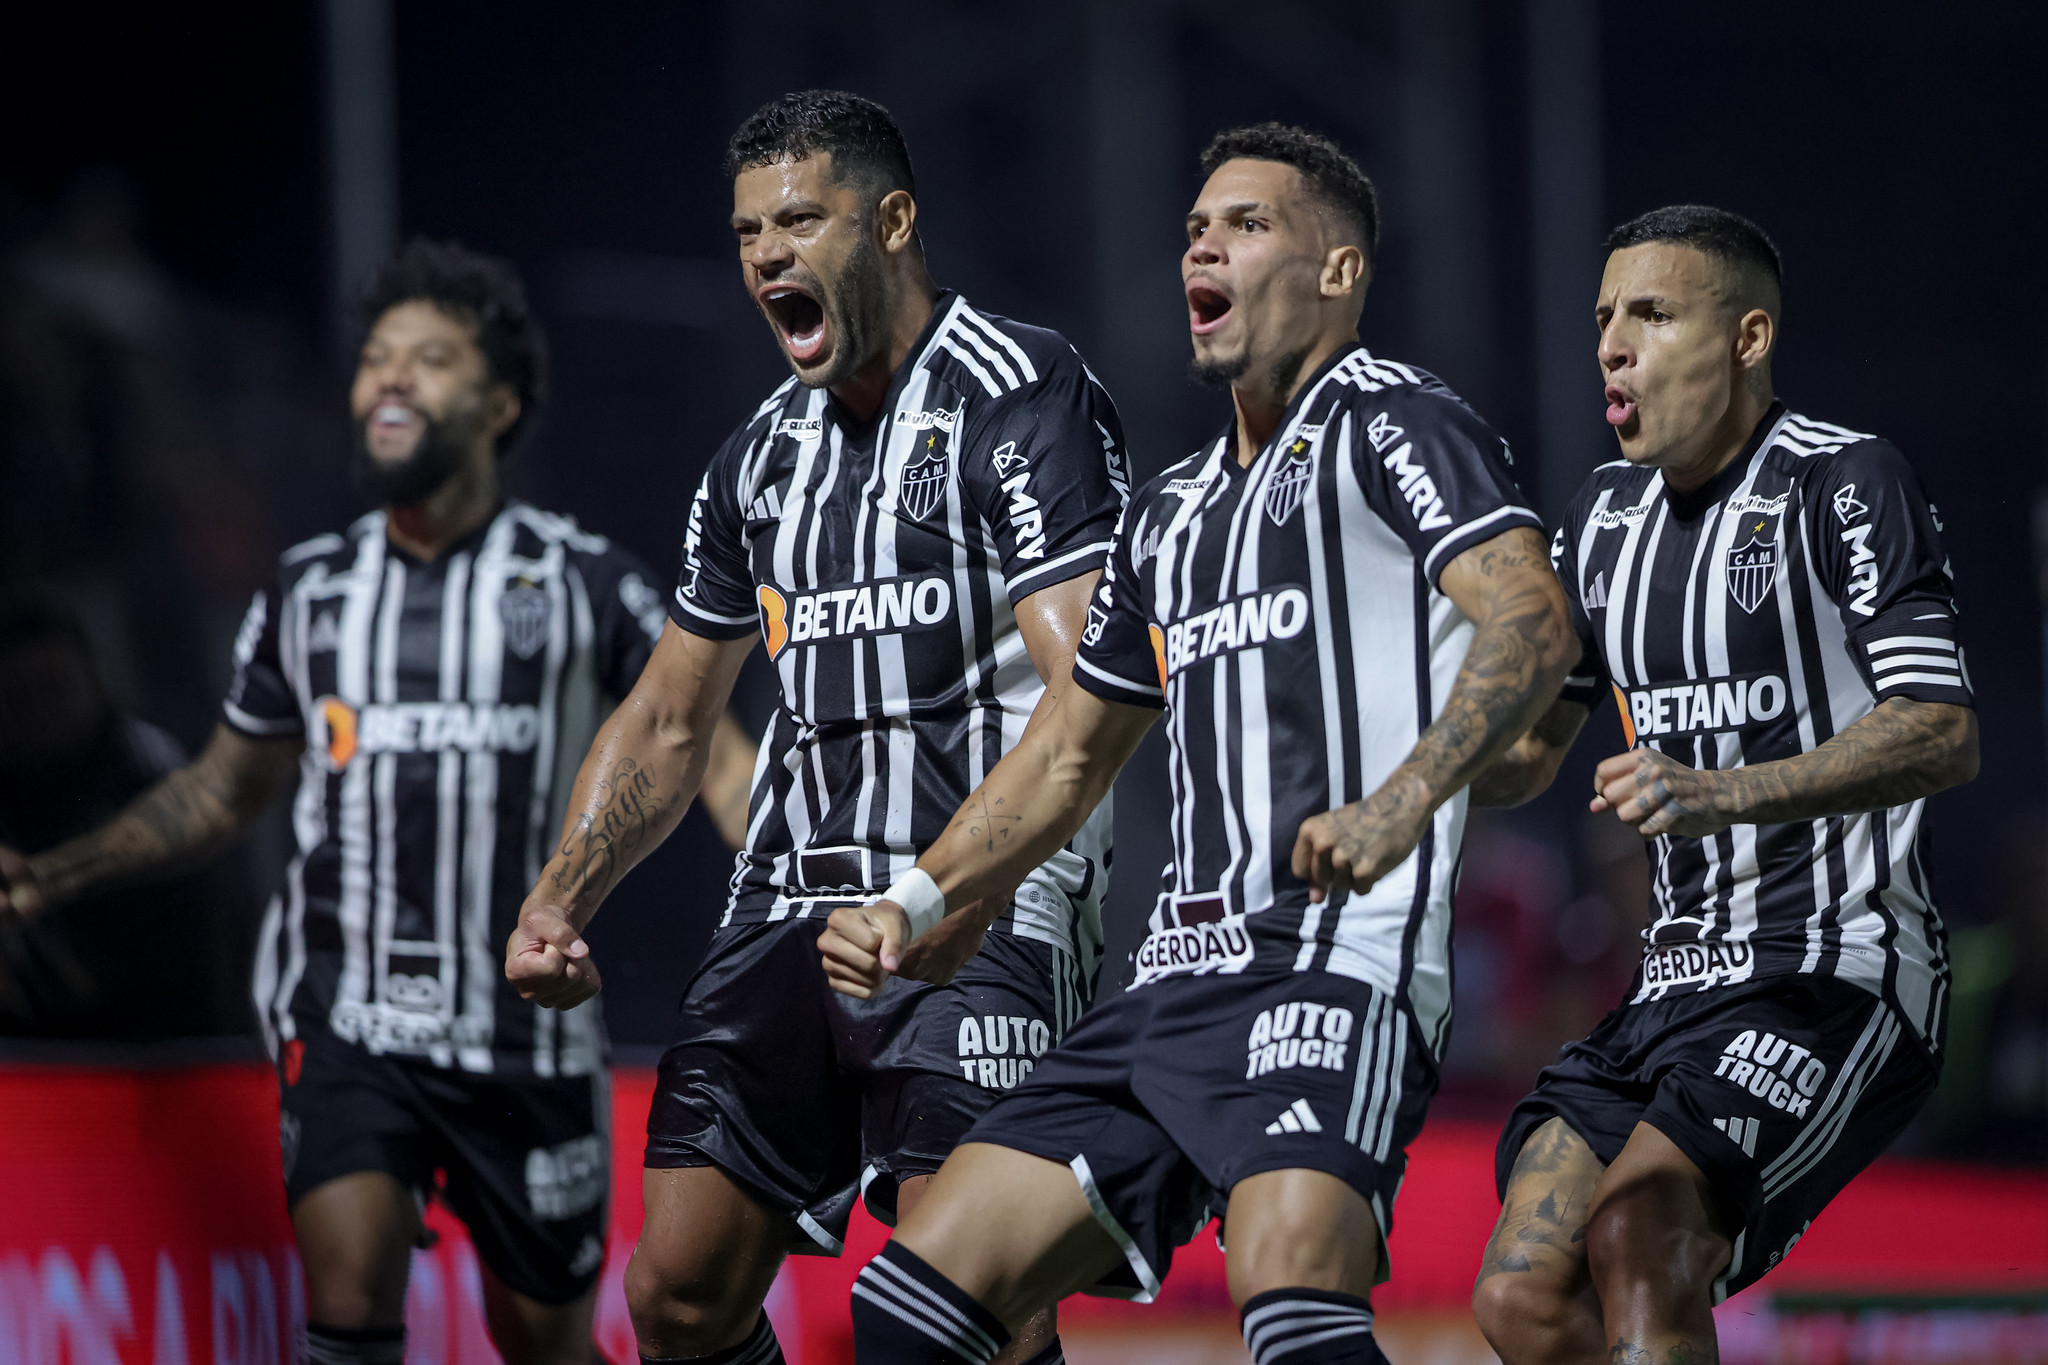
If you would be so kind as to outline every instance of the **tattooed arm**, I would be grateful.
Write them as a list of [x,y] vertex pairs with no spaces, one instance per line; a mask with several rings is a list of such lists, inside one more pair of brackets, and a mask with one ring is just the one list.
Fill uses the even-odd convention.
[[686,632],[671,621],[631,693],[599,731],[579,771],[558,845],[526,900],[507,946],[506,974],[525,999],[553,1008],[567,1009],[595,995],[602,983],[581,931],[619,880],[671,833],[699,791],[710,755],[712,738],[741,665],[759,636],[751,634],[734,641],[717,641]]
[[1295,875],[1313,883],[1312,900],[1367,889],[1408,857],[1437,807],[1481,773],[1528,729],[1553,701],[1579,649],[1540,534],[1520,526],[1459,554],[1442,572],[1439,587],[1477,626],[1456,681],[1437,718],[1423,733],[1408,756],[1370,797],[1304,821],[1292,856]]
[[287,781],[305,744],[302,738],[258,740],[221,724],[195,762],[163,778],[102,827],[31,857],[0,848],[0,912],[25,916],[121,886],[164,879],[200,866],[229,849]]
[[1474,806],[1511,807],[1523,804],[1548,789],[1590,713],[1584,704],[1559,698],[1528,731],[1470,782],[1470,800]]
[[1593,811],[1612,810],[1647,839],[1662,834],[1703,837],[1734,825],[1794,822],[1882,809],[1907,803],[1974,779],[1978,768],[1978,724],[1975,712],[1965,706],[1893,697],[1810,752],[1786,759],[1720,771],[1695,770],[1647,746],[1604,760],[1597,769]]

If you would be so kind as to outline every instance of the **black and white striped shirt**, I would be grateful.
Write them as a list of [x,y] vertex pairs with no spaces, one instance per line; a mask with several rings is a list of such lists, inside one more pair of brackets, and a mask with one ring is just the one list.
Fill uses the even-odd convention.
[[[1581,634],[1584,657],[1563,695],[1593,705],[1612,687],[1630,745],[1647,744],[1697,769],[1724,769],[1808,753],[1890,697],[1973,705],[1938,519],[1907,462],[1889,442],[1772,407],[1739,457],[1705,486],[1681,495],[1655,470],[1615,461],[1592,474],[1553,541],[1553,557]],[[1929,1046],[1939,1046],[1949,976],[1943,927],[1930,893],[1924,850],[1924,801],[1887,810],[1790,824],[1737,826],[1709,838],[1661,836],[1652,845],[1653,917],[1632,998],[1641,1000],[1778,974],[1808,972],[1842,977],[1894,1002]]]
[[1440,1051],[1451,1013],[1449,915],[1467,802],[1462,791],[1438,809],[1414,854],[1367,892],[1314,906],[1289,862],[1302,821],[1375,792],[1440,712],[1461,667],[1474,627],[1436,585],[1455,556],[1517,526],[1541,527],[1512,482],[1505,443],[1434,377],[1352,346],[1304,384],[1270,442],[1247,469],[1237,463],[1234,429],[1146,485],[1128,510],[1077,659],[1075,681],[1106,699],[1167,709],[1174,854],[1137,961],[1136,987],[1176,973],[1319,969],[1365,981],[1408,1003],[1429,1046]]
[[254,987],[258,1010],[273,1045],[314,1023],[374,1053],[410,1055],[468,1071],[552,1076],[594,1073],[604,1053],[597,1002],[562,1013],[522,1002],[503,976],[503,946],[556,838],[577,769],[612,699],[631,690],[663,625],[663,592],[644,565],[569,519],[515,503],[429,564],[390,544],[381,512],[285,552],[275,585],[256,594],[235,647],[236,671],[223,719],[245,735],[307,739],[293,819],[299,849],[266,916]]
[[[1030,594],[1102,567],[1129,483],[1116,408],[1073,349],[1058,335],[979,312],[948,292],[897,375],[874,423],[850,424],[829,392],[785,382],[713,457],[689,513],[683,571],[669,613],[680,628],[717,640],[761,633],[780,682],[781,704],[763,741],[726,924],[820,915],[853,895],[883,891],[938,836],[972,790],[1018,740],[1043,690],[1012,609]],[[1112,812],[1107,800],[1072,842],[1029,877],[995,927],[1063,948],[1092,975],[1099,952]]]

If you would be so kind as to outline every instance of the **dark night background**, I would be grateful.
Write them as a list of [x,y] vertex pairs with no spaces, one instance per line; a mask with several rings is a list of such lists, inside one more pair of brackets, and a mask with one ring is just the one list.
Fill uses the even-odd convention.
[[[527,276],[554,345],[553,399],[510,487],[672,567],[689,489],[723,436],[786,371],[738,284],[719,162],[730,129],[766,97],[802,85],[843,85],[891,106],[917,161],[921,226],[936,275],[983,307],[1064,331],[1119,398],[1141,475],[1184,453],[1224,419],[1224,397],[1188,386],[1176,261],[1199,148],[1218,127],[1276,117],[1332,133],[1380,183],[1384,230],[1363,339],[1375,351],[1435,370],[1504,432],[1530,493],[1553,515],[1612,446],[1601,419],[1590,313],[1603,227],[1665,202],[1713,202],[1764,224],[1787,262],[1778,389],[1796,410],[1893,439],[1915,464],[1946,520],[1984,728],[1983,776],[1937,801],[1938,883],[1958,951],[1954,1045],[1941,1098],[1905,1141],[1912,1149],[2027,1161],[2048,1158],[2048,994],[2041,615],[2033,524],[2048,436],[2048,275],[2041,267],[2048,10],[2035,5],[1735,2],[1708,7],[1458,0],[1238,7],[1202,0],[1003,6],[862,3],[545,5],[526,1],[394,7],[397,226],[511,257]],[[9,18],[0,74],[0,586],[51,592],[81,613],[115,701],[196,751],[208,731],[242,608],[282,547],[351,517],[321,16],[318,6],[219,4],[198,12],[85,4]],[[1611,709],[1597,717],[1550,796],[1523,811],[1475,819],[1459,910],[1459,1017],[1443,1105],[1499,1114],[1549,1056],[1619,997],[1643,914],[1644,872],[1633,838],[1582,814],[1592,762],[1621,746]],[[657,1044],[725,881],[724,849],[696,815],[597,921],[613,1034],[628,1054]],[[1135,936],[1165,847],[1156,736],[1122,783],[1107,990]],[[273,820],[213,904],[224,980],[238,974],[288,835]]]

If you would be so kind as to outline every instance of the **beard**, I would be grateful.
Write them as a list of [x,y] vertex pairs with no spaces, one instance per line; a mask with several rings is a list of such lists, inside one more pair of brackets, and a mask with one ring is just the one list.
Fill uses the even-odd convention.
[[1249,369],[1249,355],[1241,353],[1235,357],[1191,360],[1188,369],[1188,376],[1194,382],[1213,387],[1229,387]]
[[363,495],[378,506],[418,506],[459,472],[466,451],[473,445],[479,424],[476,414],[460,414],[441,420],[423,417],[424,429],[411,454],[394,463],[381,462],[369,450],[366,419],[357,423],[358,437],[351,462],[351,478]]
[[834,346],[832,359],[823,372],[800,380],[807,388],[827,388],[847,378],[872,358],[871,352],[886,330],[887,303],[880,248],[864,233],[847,260],[837,285],[823,305]]

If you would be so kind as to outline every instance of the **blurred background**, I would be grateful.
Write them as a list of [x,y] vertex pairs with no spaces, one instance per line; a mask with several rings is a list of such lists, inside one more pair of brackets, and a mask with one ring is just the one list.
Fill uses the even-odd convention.
[[[1228,400],[1189,384],[1177,262],[1198,149],[1218,127],[1271,117],[1335,136],[1379,183],[1385,227],[1362,334],[1372,350],[1436,371],[1507,436],[1526,492],[1555,517],[1591,466],[1612,457],[1593,359],[1592,299],[1608,225],[1666,202],[1712,202],[1762,223],[1785,255],[1786,315],[1775,375],[1793,408],[1893,439],[1915,464],[1946,522],[1985,737],[1982,777],[1935,800],[1936,885],[1956,950],[1953,1039],[1941,1090],[1901,1151],[2005,1167],[2048,1166],[2048,733],[2044,735],[2042,489],[2048,475],[2048,271],[2042,268],[2048,8],[2024,3],[1623,5],[1586,0],[1263,0],[1043,0],[1030,6],[832,1],[559,4],[327,2],[42,6],[10,16],[0,62],[0,842],[34,848],[92,823],[204,741],[226,682],[234,627],[282,548],[360,511],[345,473],[348,293],[397,242],[420,233],[509,257],[526,277],[553,342],[553,393],[535,440],[507,471],[513,491],[616,538],[664,570],[676,562],[687,496],[713,449],[787,371],[739,285],[719,161],[730,130],[766,97],[794,87],[840,85],[888,104],[910,140],[933,271],[980,306],[1065,332],[1116,396],[1142,476],[1214,433]],[[1457,1019],[1437,1116],[1495,1123],[1545,1062],[1619,999],[1646,919],[1646,861],[1633,835],[1583,811],[1593,763],[1622,745],[1605,707],[1546,799],[1473,820],[1457,909]],[[83,1040],[235,1058],[254,1034],[242,980],[289,839],[281,811],[228,867],[0,939],[0,1025],[9,1058],[87,1057]],[[720,903],[727,855],[696,815],[597,921],[611,1032],[624,1062],[651,1060]],[[1154,736],[1121,780],[1105,991],[1121,985],[1165,856],[1163,749]],[[738,706],[757,726],[774,699],[750,673]]]

